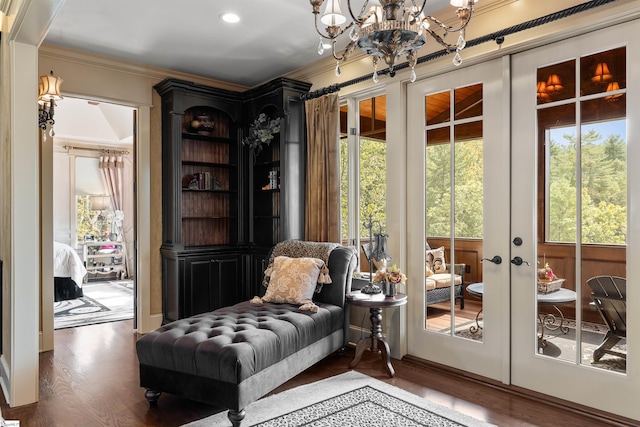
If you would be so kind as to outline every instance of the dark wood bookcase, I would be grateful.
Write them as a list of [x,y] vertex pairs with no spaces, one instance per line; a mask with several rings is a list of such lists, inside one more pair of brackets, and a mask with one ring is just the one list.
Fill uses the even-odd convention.
[[167,322],[237,302],[243,296],[237,293],[235,284],[242,279],[243,271],[242,255],[243,229],[239,200],[242,189],[238,186],[243,173],[241,144],[243,103],[240,94],[176,79],[165,79],[154,87],[162,97],[163,241],[161,249],[163,275],[163,320]]
[[[246,93],[245,97],[249,124],[262,112],[272,119],[281,117],[281,130],[268,145],[254,158],[253,167],[249,170],[250,196],[249,240],[254,247],[253,276],[251,280],[258,292],[262,276],[261,265],[268,249],[276,243],[288,239],[304,239],[305,186],[306,162],[306,135],[304,102],[300,98],[300,94],[308,92],[311,85],[299,81],[283,78],[278,78]],[[276,186],[270,185],[270,173],[276,174]]]
[[[168,77],[154,87],[162,99],[162,189],[163,242],[161,247],[163,292],[163,323],[235,303],[262,293],[259,286],[264,268],[266,253],[271,246],[284,239],[304,237],[304,201],[306,142],[304,103],[299,96],[310,89],[310,84],[282,78],[243,93],[228,91]],[[240,141],[250,125],[260,113],[282,118],[280,134],[256,157]],[[277,174],[277,185],[269,187],[269,172]]]

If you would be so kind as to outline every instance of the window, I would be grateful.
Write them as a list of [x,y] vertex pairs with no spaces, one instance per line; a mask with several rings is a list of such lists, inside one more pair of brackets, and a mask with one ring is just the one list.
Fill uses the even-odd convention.
[[[429,95],[425,99],[426,112],[427,140],[425,166],[426,171],[425,182],[425,228],[427,237],[451,237],[451,184],[454,188],[455,238],[481,239],[483,234],[483,167],[482,110],[482,83]],[[451,121],[453,121],[453,154],[451,143]],[[455,115],[450,117],[451,111],[450,106],[453,101],[455,106],[454,111]],[[455,163],[455,173],[451,174],[452,155]]]
[[360,100],[349,99],[341,106],[340,117],[341,215],[341,234],[343,240],[359,247],[369,242],[369,230],[367,226],[371,219],[373,226],[373,232],[386,231],[386,95],[381,95]]
[[[541,140],[544,144],[541,160],[541,173],[544,177],[545,223],[545,242],[574,243],[579,240],[587,244],[624,245],[626,241],[627,208],[626,165],[626,97],[625,90],[626,48],[616,49],[545,67],[538,69],[538,112],[539,128],[544,134]],[[581,224],[579,237],[576,219],[579,215]],[[580,89],[576,95],[576,85]]]

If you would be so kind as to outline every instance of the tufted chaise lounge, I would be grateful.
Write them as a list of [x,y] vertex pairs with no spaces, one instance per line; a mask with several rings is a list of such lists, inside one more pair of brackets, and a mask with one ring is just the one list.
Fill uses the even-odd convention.
[[140,367],[140,384],[147,389],[145,395],[151,403],[156,403],[162,391],[229,409],[228,417],[233,426],[240,426],[247,406],[304,370],[346,345],[348,336],[348,316],[345,295],[350,289],[352,274],[356,264],[356,253],[353,248],[337,247],[330,252],[328,267],[332,283],[325,285],[320,293],[314,296],[314,302],[319,308],[317,312],[300,311],[297,305],[269,303],[258,305],[245,302],[169,323],[139,339],[136,346]]

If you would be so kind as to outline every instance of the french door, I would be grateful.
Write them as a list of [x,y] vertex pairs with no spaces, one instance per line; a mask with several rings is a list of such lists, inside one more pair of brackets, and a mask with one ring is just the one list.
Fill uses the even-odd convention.
[[[508,91],[504,90],[504,77],[509,63],[503,60],[493,61],[455,71],[409,86],[408,106],[409,118],[407,157],[407,210],[409,255],[407,260],[409,304],[408,352],[413,355],[501,381],[508,381],[509,228],[504,225],[509,223],[509,152],[508,135],[503,124],[508,114]],[[464,289],[473,281],[472,295]],[[425,251],[425,244],[432,249]]]
[[[637,259],[640,248],[638,228],[639,172],[640,147],[638,143],[640,124],[635,120],[640,112],[640,82],[638,78],[640,43],[632,36],[640,31],[639,22],[635,21],[560,42],[516,55],[512,59],[512,164],[511,219],[512,237],[521,237],[522,244],[511,248],[513,257],[519,256],[523,263],[511,266],[512,384],[609,412],[640,420],[637,398],[640,391],[640,377],[637,369],[638,315],[638,292],[633,285],[640,275]],[[597,276],[611,284],[610,276],[628,284],[617,309],[620,315],[615,321],[616,334],[626,338],[613,337],[611,352],[601,355],[596,350],[608,328],[592,302],[590,279]],[[554,281],[560,283],[562,289],[544,294]]]
[[[640,80],[633,71],[640,69],[640,44],[632,36],[640,32],[637,20],[456,71],[408,86],[407,194],[409,303],[408,354],[558,398],[639,420],[640,374],[637,359],[640,291],[634,285],[640,276],[640,186],[640,142]],[[597,301],[615,300],[616,318],[611,326],[597,309]],[[604,298],[592,299],[594,281],[616,283]],[[461,306],[455,278],[461,274],[465,308]],[[448,268],[443,274],[433,260],[442,254]],[[464,270],[455,270],[455,264],[464,264]],[[432,250],[425,253],[425,240]]]

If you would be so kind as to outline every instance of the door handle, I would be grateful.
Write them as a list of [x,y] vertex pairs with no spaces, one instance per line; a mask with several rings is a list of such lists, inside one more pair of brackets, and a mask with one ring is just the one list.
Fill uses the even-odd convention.
[[526,261],[524,261],[521,257],[517,256],[511,260],[512,265],[513,264],[519,266],[523,264],[523,263],[529,266],[531,265],[530,262]]
[[495,264],[501,264],[502,262],[502,258],[498,255],[496,255],[492,258],[482,258],[481,257],[480,262],[486,261],[484,260],[489,261]]

